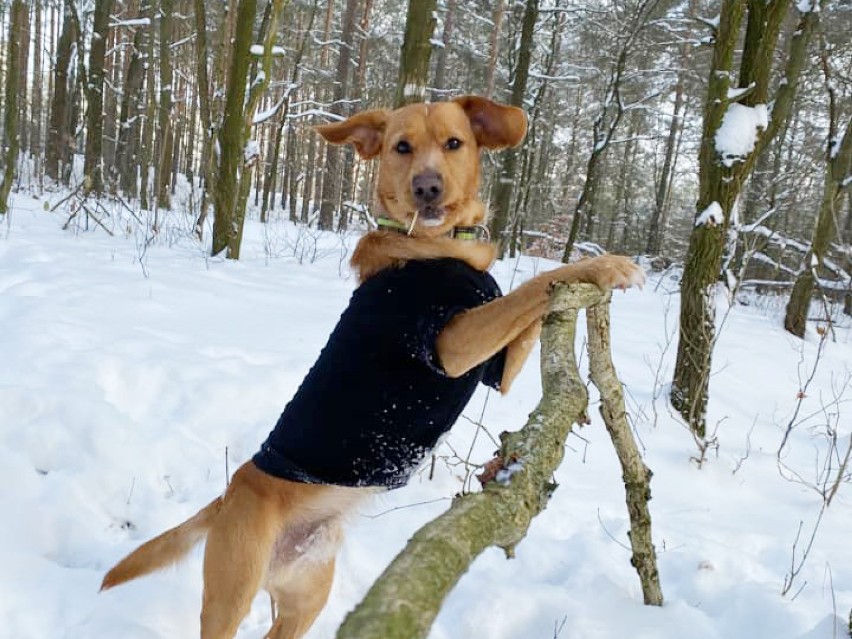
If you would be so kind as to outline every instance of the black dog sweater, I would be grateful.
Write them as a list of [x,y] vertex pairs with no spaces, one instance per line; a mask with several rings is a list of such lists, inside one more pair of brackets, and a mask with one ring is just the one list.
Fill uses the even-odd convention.
[[503,373],[505,350],[458,378],[447,377],[436,355],[435,339],[454,315],[485,303],[501,295],[498,285],[488,273],[480,272],[458,259],[409,261],[400,268],[388,268],[371,277],[357,288],[323,350],[252,462],[269,475],[298,482],[358,486],[384,486],[392,488],[404,485],[428,452],[452,426],[481,382],[498,389]]

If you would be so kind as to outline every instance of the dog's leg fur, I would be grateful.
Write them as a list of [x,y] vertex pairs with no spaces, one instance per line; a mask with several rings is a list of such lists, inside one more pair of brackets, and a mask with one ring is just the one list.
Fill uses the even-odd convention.
[[[577,283],[582,282],[595,284],[603,289],[624,288],[644,282],[644,275],[628,258],[607,255],[561,267],[535,277],[505,296],[459,314],[450,321],[436,340],[437,353],[446,373],[452,377],[458,377],[488,359],[523,335],[522,339],[526,339],[528,330],[544,316],[549,303],[549,290],[555,282]],[[524,362],[519,359],[528,355],[532,347],[524,348],[519,343],[510,354],[512,365],[509,383]]]
[[332,587],[335,565],[334,553],[338,550],[336,546],[329,549],[333,555],[329,558],[317,560],[312,559],[298,560],[282,572],[286,574],[286,579],[280,579],[274,584],[269,584],[268,588],[276,603],[278,614],[272,627],[265,639],[298,639],[304,635],[311,626],[325,605]]
[[513,382],[521,370],[526,360],[536,343],[540,335],[543,323],[539,320],[535,320],[512,341],[507,346],[507,351],[503,374],[500,385],[500,392],[504,394],[508,393]]
[[259,590],[265,578],[273,546],[287,519],[287,504],[269,495],[257,469],[247,464],[237,471],[226,493],[220,515],[208,534],[204,559],[204,584],[201,620],[201,639],[231,639],[235,634],[241,621],[249,611],[253,599]]

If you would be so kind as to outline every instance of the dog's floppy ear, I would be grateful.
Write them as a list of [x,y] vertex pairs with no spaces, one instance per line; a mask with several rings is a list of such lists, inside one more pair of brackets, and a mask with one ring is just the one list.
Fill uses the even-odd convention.
[[466,113],[479,146],[494,149],[517,146],[524,138],[527,128],[527,115],[521,108],[499,104],[489,99],[476,96],[462,96],[454,100]]
[[383,109],[367,111],[357,114],[343,121],[314,127],[317,132],[328,142],[334,144],[352,144],[360,156],[365,159],[374,158],[381,150],[382,140],[389,112]]

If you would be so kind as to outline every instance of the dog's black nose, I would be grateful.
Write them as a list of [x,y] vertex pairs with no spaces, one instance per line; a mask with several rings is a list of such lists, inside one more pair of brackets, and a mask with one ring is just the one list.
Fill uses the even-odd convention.
[[417,175],[412,179],[412,191],[415,202],[419,206],[424,206],[434,203],[441,197],[443,190],[443,183],[442,176],[435,171],[430,170]]

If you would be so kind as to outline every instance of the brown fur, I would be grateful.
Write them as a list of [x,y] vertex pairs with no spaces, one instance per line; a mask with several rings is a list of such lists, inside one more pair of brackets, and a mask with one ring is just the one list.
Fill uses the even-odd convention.
[[[279,611],[267,639],[298,639],[307,631],[326,602],[333,578],[334,559],[342,538],[341,521],[371,489],[293,483],[264,474],[249,462],[237,470],[224,496],[213,501],[191,518],[139,547],[108,572],[103,581],[104,590],[174,563],[206,536],[201,639],[232,639],[259,588],[266,588],[276,602]],[[394,111],[369,111],[337,123],[316,128],[331,144],[351,143],[363,158],[380,158],[376,198],[379,212],[410,228],[409,235],[388,231],[371,231],[360,240],[351,262],[362,282],[381,270],[415,260],[449,257],[463,260],[477,270],[486,271],[494,261],[495,249],[490,243],[456,240],[445,235],[455,227],[482,224],[486,210],[477,193],[480,179],[479,151],[517,145],[527,132],[523,111],[470,95],[447,103],[411,105]],[[593,283],[605,289],[643,283],[643,273],[625,257],[603,256],[556,269],[531,279],[507,295],[456,316],[436,339],[437,353],[447,374],[458,377],[504,348],[509,348],[500,391],[507,392],[538,337],[551,286],[556,281]],[[425,174],[440,176],[440,197],[427,203],[417,196],[414,179]],[[410,152],[399,152],[399,141],[407,142]]]

